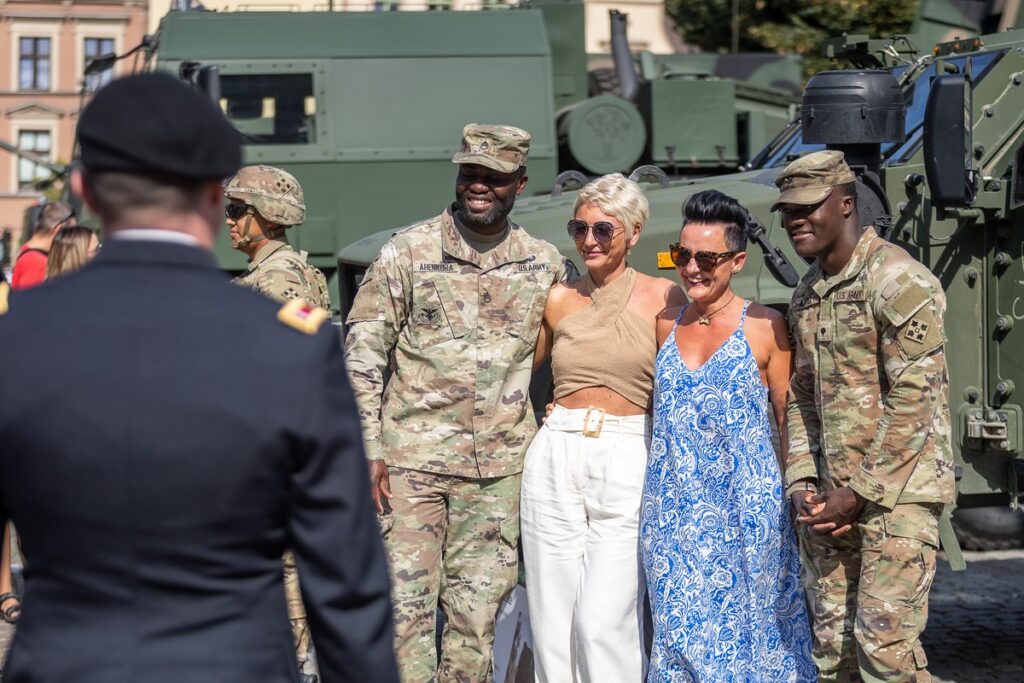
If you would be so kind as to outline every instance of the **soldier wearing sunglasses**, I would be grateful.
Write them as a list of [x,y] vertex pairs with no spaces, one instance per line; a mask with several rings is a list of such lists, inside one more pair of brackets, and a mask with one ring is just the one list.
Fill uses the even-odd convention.
[[638,553],[638,521],[645,468],[656,342],[656,319],[666,308],[684,301],[681,290],[670,281],[637,273],[628,263],[628,254],[636,246],[650,209],[640,186],[617,173],[593,181],[579,191],[567,229],[588,272],[575,283],[558,285],[548,298],[534,366],[551,354],[555,405],[528,451],[522,493],[523,546],[537,681],[553,683],[596,680],[641,681],[644,669],[644,648],[641,628],[644,585]]
[[[282,303],[299,298],[308,305],[330,310],[331,305],[326,280],[322,272],[308,263],[306,253],[294,251],[286,235],[287,229],[305,222],[305,207],[302,188],[292,175],[275,167],[257,165],[242,168],[225,186],[225,215],[233,247],[249,257],[248,272],[235,278],[235,282]],[[311,678],[316,671],[310,657],[310,635],[294,557],[290,551],[284,554],[284,581],[299,670]]]
[[263,165],[243,167],[225,186],[225,215],[233,248],[245,253],[249,260],[248,271],[234,281],[282,303],[301,298],[307,305],[330,310],[331,304],[326,280],[321,271],[308,263],[306,253],[295,250],[288,241],[286,231],[304,222],[306,213],[302,188],[294,176],[281,169]]

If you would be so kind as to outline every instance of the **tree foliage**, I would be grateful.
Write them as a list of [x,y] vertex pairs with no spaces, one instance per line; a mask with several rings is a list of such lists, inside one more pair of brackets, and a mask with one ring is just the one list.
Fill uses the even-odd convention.
[[[822,45],[826,39],[846,33],[863,33],[878,38],[908,31],[918,6],[918,0],[739,0],[739,50],[744,51],[768,51],[805,56],[805,73],[810,74],[829,66],[828,61],[820,56]],[[675,21],[684,40],[707,51],[726,52],[732,44],[733,0],[666,0],[666,10]]]

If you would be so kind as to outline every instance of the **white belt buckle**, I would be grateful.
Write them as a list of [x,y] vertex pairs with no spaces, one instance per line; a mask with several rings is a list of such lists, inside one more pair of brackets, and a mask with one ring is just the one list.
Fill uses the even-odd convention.
[[[600,436],[602,430],[605,417],[605,410],[589,407],[588,408],[584,420],[582,434],[586,437],[596,438]],[[591,412],[599,413],[596,428],[591,429]]]

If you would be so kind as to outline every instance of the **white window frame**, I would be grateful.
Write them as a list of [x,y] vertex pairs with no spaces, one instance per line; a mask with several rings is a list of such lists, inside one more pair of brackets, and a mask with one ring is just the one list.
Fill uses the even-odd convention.
[[[62,84],[58,82],[60,74],[60,20],[44,21],[35,20],[29,21],[14,19],[11,23],[11,91],[19,93],[46,92],[58,92]],[[20,73],[20,38],[50,38],[50,71],[49,88],[45,90],[21,90]]]
[[[50,153],[51,162],[55,162],[59,151],[58,125],[57,121],[43,118],[39,119],[25,118],[12,121],[11,131],[13,144],[18,144],[22,131],[49,131],[51,148]],[[40,194],[34,190],[22,190],[20,186],[19,167],[21,157],[11,153],[11,194],[22,196],[36,196]]]
[[[75,68],[75,90],[81,88],[84,82],[85,54],[85,38],[114,39],[114,52],[119,55],[125,52],[125,22],[118,20],[108,20],[78,19],[74,25],[75,53],[76,57]],[[118,76],[123,66],[123,62],[118,62],[112,67],[113,79]]]

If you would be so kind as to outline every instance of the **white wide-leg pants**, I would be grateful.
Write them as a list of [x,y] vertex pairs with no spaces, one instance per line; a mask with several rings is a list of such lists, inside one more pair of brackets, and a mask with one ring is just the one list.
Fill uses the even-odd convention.
[[645,584],[639,552],[639,516],[649,444],[649,418],[645,415],[628,417],[604,416],[599,436],[592,436],[601,419],[601,411],[591,410],[586,435],[583,429],[588,410],[568,410],[557,405],[531,444],[525,459],[521,497],[521,530],[526,572],[527,596],[534,647],[535,678],[538,683],[641,683],[646,667],[643,639],[643,597]]

